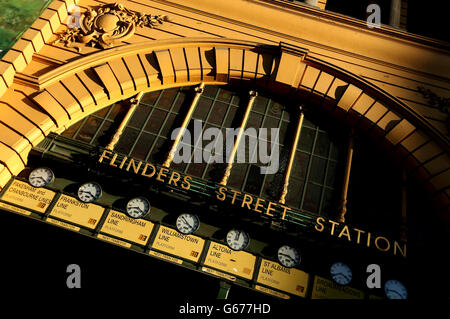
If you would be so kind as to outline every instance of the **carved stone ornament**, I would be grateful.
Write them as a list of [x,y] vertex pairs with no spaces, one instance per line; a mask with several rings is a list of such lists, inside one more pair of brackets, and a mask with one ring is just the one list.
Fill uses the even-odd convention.
[[75,47],[81,52],[81,48],[74,45],[76,42],[85,44],[92,47],[96,46],[104,49],[113,47],[122,41],[129,39],[134,33],[137,26],[153,28],[158,25],[169,19],[164,15],[150,15],[137,12],[133,12],[127,9],[120,3],[113,4],[107,4],[94,9],[89,9],[80,16],[78,26],[68,29],[64,32],[58,35],[59,37],[53,44],[61,42],[67,47]]

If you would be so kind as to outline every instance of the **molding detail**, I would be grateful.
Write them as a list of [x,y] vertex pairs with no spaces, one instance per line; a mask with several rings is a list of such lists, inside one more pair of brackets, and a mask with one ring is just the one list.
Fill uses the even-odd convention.
[[168,21],[168,17],[164,15],[151,15],[132,12],[119,3],[104,5],[95,9],[89,9],[80,16],[80,27],[69,28],[59,35],[59,38],[52,43],[56,44],[62,42],[67,47],[74,47],[81,52],[81,47],[75,46],[75,43],[82,43],[92,47],[96,46],[104,49],[113,47],[119,43],[128,39],[134,34],[136,27],[146,27],[153,28],[161,24],[165,21]]

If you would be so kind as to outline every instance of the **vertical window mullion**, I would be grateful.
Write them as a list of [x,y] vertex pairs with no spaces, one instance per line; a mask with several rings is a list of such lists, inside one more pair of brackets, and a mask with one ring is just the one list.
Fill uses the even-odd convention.
[[311,166],[312,166],[312,162],[314,158],[314,153],[316,146],[319,130],[318,126],[316,126],[315,130],[315,134],[312,148],[310,158],[308,163],[307,170],[305,177],[302,193],[300,205],[300,209],[303,210],[303,206],[306,193],[308,186],[309,179]]
[[322,214],[322,210],[324,197],[326,189],[326,185],[329,167],[331,162],[330,159],[333,146],[333,143],[330,143],[330,147],[329,148],[327,161],[325,171],[323,183],[321,193],[318,212],[321,216]]

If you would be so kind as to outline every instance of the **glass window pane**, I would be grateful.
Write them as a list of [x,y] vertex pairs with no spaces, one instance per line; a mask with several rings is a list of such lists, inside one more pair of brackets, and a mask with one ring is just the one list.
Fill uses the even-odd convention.
[[160,134],[163,136],[167,136],[170,139],[172,132],[176,127],[175,127],[176,125],[175,120],[177,115],[170,113],[162,130]]
[[150,155],[148,160],[151,162],[158,163],[162,162],[167,154],[165,146],[166,138],[164,137],[158,137],[155,145]]
[[220,88],[219,91],[219,93],[216,99],[227,103],[230,102],[231,99],[233,94],[232,93],[232,92],[226,89],[222,88]]
[[324,215],[330,216],[334,216],[338,210],[339,205],[337,196],[337,192],[327,189],[326,188],[323,201],[321,214]]
[[162,109],[168,110],[171,108],[172,104],[173,103],[178,91],[178,88],[173,88],[175,89],[164,90],[156,106]]
[[218,90],[218,86],[205,86],[204,92],[203,92],[202,96],[211,97],[211,98],[215,98],[216,94]]
[[141,104],[142,103],[149,105],[154,105],[154,104],[159,96],[160,96],[161,92],[162,91],[154,91],[156,92],[152,92],[146,93],[144,94],[141,100]]
[[204,170],[206,166],[206,163],[190,163],[187,170],[187,174],[196,177],[201,178]]
[[241,189],[245,174],[248,164],[234,164],[230,176],[228,180],[228,184],[227,185],[233,188],[237,189]]
[[210,110],[212,104],[212,100],[208,99],[204,97],[200,97],[193,114],[192,118],[200,120],[205,121],[209,110]]
[[310,183],[308,183],[307,186],[305,197],[303,204],[303,209],[313,213],[317,213],[318,211],[321,193],[321,187]]
[[131,156],[144,160],[146,156],[152,145],[155,138],[155,136],[147,133],[142,133],[133,150],[131,154]]
[[310,180],[317,183],[323,184],[325,173],[327,161],[325,159],[319,158],[314,156],[312,162],[310,173]]
[[97,135],[92,143],[94,145],[99,145],[105,147],[111,140],[118,126],[119,125],[114,125],[114,123],[113,122],[105,121],[101,127]]
[[267,97],[261,96],[258,95],[255,100],[253,106],[253,110],[257,112],[264,113],[265,113],[266,107],[268,102],[268,98]]
[[253,112],[251,112],[247,122],[247,124],[246,128],[253,127],[251,128],[256,128],[256,130],[261,126],[263,115]]
[[118,142],[116,145],[115,150],[116,152],[124,154],[128,154],[138,135],[138,130],[130,128],[125,128],[125,129]]
[[315,154],[323,156],[328,156],[329,149],[330,145],[330,140],[327,134],[322,132],[319,132],[314,151],[314,155]]
[[223,125],[225,127],[232,127],[234,120],[236,116],[237,108],[235,107],[230,107],[230,109],[227,116],[225,121]]
[[80,120],[80,121],[76,123],[71,126],[60,135],[71,138],[75,133],[81,125],[83,122],[83,120]]
[[248,175],[244,191],[252,194],[259,195],[262,184],[264,177],[264,175],[260,173],[260,167],[256,165],[250,165],[249,175]]
[[218,125],[221,125],[224,119],[226,112],[228,108],[228,105],[224,103],[220,102],[215,102],[213,110],[211,115],[208,121],[211,123]]
[[281,117],[282,113],[282,111],[284,108],[282,104],[275,102],[272,100],[269,106],[268,113],[268,115],[273,116],[279,118]]
[[84,142],[89,143],[101,123],[101,120],[95,117],[91,116],[89,116],[87,120],[77,135],[76,139]]
[[167,112],[161,110],[155,109],[154,109],[149,120],[146,125],[145,130],[149,132],[157,134],[159,131],[163,123],[166,116]]
[[298,145],[298,149],[303,150],[309,152],[311,152],[314,141],[315,134],[315,130],[303,126],[302,128]]
[[291,178],[289,182],[288,188],[288,192],[286,198],[286,204],[291,207],[299,207],[301,200],[302,193],[304,184],[304,182],[293,178]]
[[[193,97],[188,94],[189,91],[187,90],[190,88],[180,88],[180,91],[178,96],[176,100],[172,109],[172,112],[178,113],[180,110],[184,105],[189,106],[191,101]],[[186,100],[189,99],[189,101]]]
[[105,118],[108,111],[109,111],[110,107],[105,107],[103,108],[98,111],[92,114],[97,116],[99,117],[104,118]]
[[119,103],[118,103],[114,105],[113,104],[112,109],[108,116],[108,119],[115,121],[117,120],[119,121],[122,119],[126,112],[126,107]]
[[292,167],[291,176],[298,179],[305,179],[307,169],[310,157],[311,156],[303,152],[297,151],[295,157],[294,162]]
[[145,105],[139,104],[136,108],[131,118],[127,124],[127,126],[132,126],[141,129],[150,111],[151,111],[151,107]]

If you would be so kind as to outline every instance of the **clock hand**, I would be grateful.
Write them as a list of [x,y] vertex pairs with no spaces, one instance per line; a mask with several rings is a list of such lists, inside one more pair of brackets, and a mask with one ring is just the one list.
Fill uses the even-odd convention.
[[93,198],[96,196],[91,193],[92,192],[82,190],[79,192],[84,193],[88,195],[92,198]]
[[43,177],[39,176],[32,177],[33,180],[37,179],[41,179],[42,181],[46,182],[46,181]]
[[237,231],[237,233],[235,237],[235,240],[238,240],[240,235],[240,231]]
[[290,256],[286,254],[280,253],[281,256],[284,256],[288,258],[292,261],[295,261],[294,258],[293,258]]
[[143,211],[140,207],[136,206],[132,206],[128,208],[131,209],[135,209],[139,210],[140,213],[143,213]]
[[182,219],[185,223],[186,224],[190,227],[193,228],[193,225],[192,227],[190,223],[188,223],[188,222],[184,216],[182,216]]

